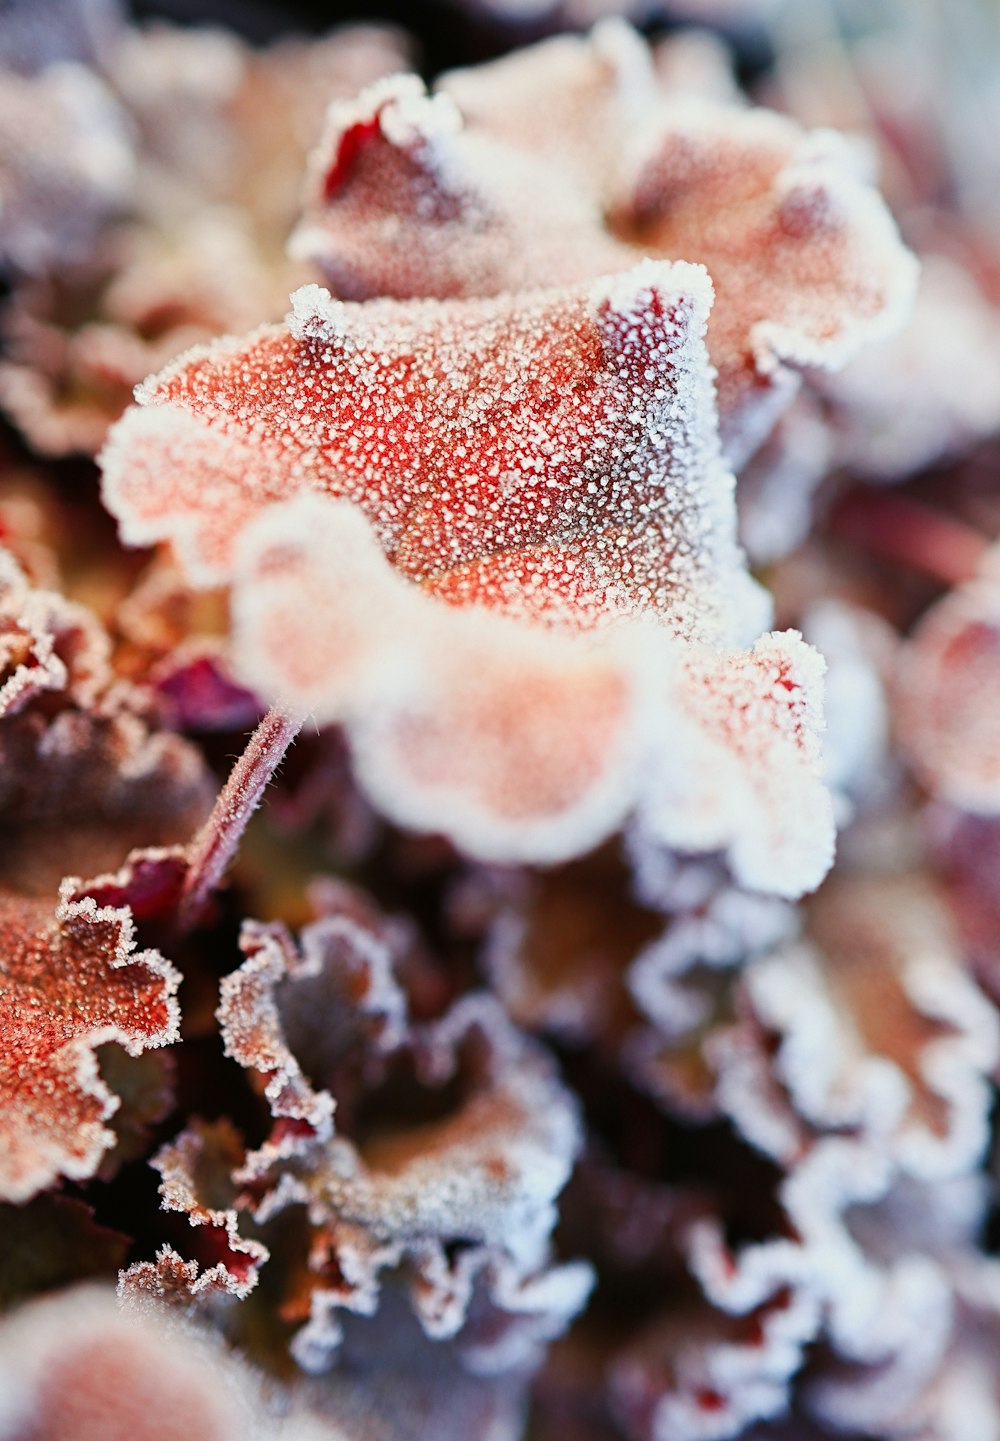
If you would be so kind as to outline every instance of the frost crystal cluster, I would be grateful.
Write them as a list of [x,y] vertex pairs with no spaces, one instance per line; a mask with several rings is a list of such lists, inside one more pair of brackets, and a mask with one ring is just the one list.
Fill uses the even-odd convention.
[[0,1441],[836,1441],[998,1441],[1000,1432],[1000,1280],[992,1135],[1000,1052],[1000,175],[994,150],[1000,25],[970,0],[934,21],[932,7],[603,0],[464,0],[407,6],[408,33],[382,20],[256,44],[221,26],[133,20],[112,0],[0,1]]

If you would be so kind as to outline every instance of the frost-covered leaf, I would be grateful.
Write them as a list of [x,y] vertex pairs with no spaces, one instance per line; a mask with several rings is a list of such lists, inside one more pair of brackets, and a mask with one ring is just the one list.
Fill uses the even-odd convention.
[[[439,1087],[449,1086],[439,1105],[455,1095],[439,1119],[397,1125],[356,1144],[341,1135],[320,1146],[285,1133],[245,1166],[247,1182],[254,1181],[254,1168],[270,1162],[274,1148],[303,1153],[305,1190],[328,1215],[369,1231],[376,1242],[414,1244],[460,1238],[504,1248],[523,1261],[537,1257],[554,1222],[553,1200],[566,1180],[577,1143],[575,1109],[557,1084],[546,1059],[504,1022],[497,1007],[482,997],[459,1003],[448,1016],[412,1038],[420,1051],[396,1060],[397,1085],[415,1064],[422,1073],[428,1110]],[[272,1206],[266,1199],[259,1208],[266,1215]],[[274,1173],[281,1193],[279,1159]]]
[[302,932],[301,953],[283,927],[246,923],[240,940],[247,961],[222,982],[219,1018],[227,1054],[260,1077],[274,1117],[294,1122],[297,1136],[330,1137],[335,1103],[329,1091],[310,1084],[296,1055],[302,1050],[309,1074],[324,1074],[333,1087],[339,1069],[349,1064],[359,1045],[377,1054],[398,1048],[405,1032],[407,1001],[393,973],[397,950],[392,940],[348,913],[320,919]]
[[130,846],[159,845],[187,838],[208,809],[210,781],[202,757],[180,737],[155,729],[149,693],[120,683],[111,664],[109,639],[93,614],[54,592],[31,588],[6,551],[0,550],[0,833],[0,867],[6,882],[16,889],[38,894],[51,893],[65,874],[88,874],[121,863]]
[[[23,76],[3,70],[0,96],[0,262],[5,268],[33,273],[87,258],[104,225],[126,206],[135,180],[126,119],[110,94],[95,74],[80,64],[66,63],[49,67],[36,76]],[[33,138],[30,147],[23,144],[26,134]]]
[[105,498],[131,544],[171,540],[197,583],[215,583],[232,578],[240,535],[282,501],[310,493],[351,501],[370,522],[379,545],[400,574],[455,607],[473,603],[580,626],[639,612],[659,614],[680,633],[745,635],[750,588],[733,537],[732,484],[718,454],[711,383],[702,341],[712,290],[698,266],[649,264],[618,278],[560,292],[458,304],[380,302],[363,307],[336,302],[316,286],[295,293],[289,325],[191,354],[143,387],[140,404],[117,426],[103,456]]
[[260,1076],[275,1115],[274,1132],[261,1150],[248,1156],[236,1175],[258,1222],[265,1224],[291,1206],[305,1204],[313,1230],[308,1324],[295,1337],[293,1352],[307,1370],[325,1369],[341,1340],[344,1314],[374,1315],[400,1284],[427,1335],[441,1340],[459,1335],[465,1363],[473,1372],[514,1369],[534,1362],[544,1341],[562,1329],[586,1298],[592,1279],[586,1265],[550,1266],[547,1243],[555,1221],[554,1200],[565,1183],[580,1139],[575,1108],[545,1055],[511,1026],[495,1003],[485,996],[466,996],[435,1021],[415,1023],[395,973],[402,958],[388,935],[363,924],[358,912],[327,915],[305,929],[300,952],[280,927],[247,926],[243,937],[249,960],[224,983],[220,1018],[228,1052]]
[[250,683],[288,705],[345,723],[362,783],[393,820],[446,832],[474,854],[500,859],[561,859],[586,850],[616,828],[644,790],[643,820],[665,845],[729,851],[745,884],[794,892],[816,883],[830,860],[830,810],[817,770],[821,663],[794,635],[765,638],[752,653],[719,653],[708,644],[755,636],[767,615],[733,541],[732,485],[721,466],[699,333],[708,295],[697,267],[650,264],[586,290],[472,302],[342,305],[314,287],[296,294],[290,326],[195,354],[146,386],[145,403],[120,422],[104,454],[106,496],[131,542],[171,541],[196,580],[233,582],[237,659]]
[[353,102],[332,106],[325,138],[315,155],[305,218],[293,241],[294,252],[319,262],[342,295],[478,295],[569,282],[631,265],[640,253],[704,263],[720,297],[709,327],[709,350],[719,371],[720,405],[728,451],[738,464],[754,451],[795,391],[787,366],[839,366],[864,343],[895,328],[905,315],[914,284],[914,266],[849,146],[828,132],[805,133],[783,116],[695,97],[658,79],[645,44],[625,26],[606,24],[586,38],[561,37],[477,69],[448,73],[430,96],[413,77],[393,78]]
[[[309,277],[304,267],[282,260],[282,248],[295,215],[306,148],[317,138],[328,103],[409,61],[401,35],[379,27],[350,27],[310,42],[291,40],[258,51],[224,30],[157,25],[121,29],[104,49],[103,80],[114,95],[138,183],[119,225],[80,257],[82,263],[18,283],[0,322],[4,354],[0,367],[0,404],[39,453],[95,453],[143,378],[195,343],[281,316],[289,290]],[[57,216],[64,226],[76,211],[68,208]]]
[[185,1261],[169,1246],[162,1248],[155,1262],[136,1262],[121,1274],[119,1292],[126,1297],[152,1296],[186,1302],[219,1293],[243,1299],[255,1288],[260,1267],[267,1261],[270,1252],[259,1241],[241,1235],[236,1207],[237,1189],[231,1177],[245,1157],[245,1147],[229,1122],[223,1120],[212,1123],[196,1121],[172,1142],[160,1149],[151,1163],[161,1176],[160,1192],[163,1209],[183,1213],[197,1232],[193,1242],[200,1260]]
[[[466,1079],[461,1099],[441,1118],[374,1138],[357,1148],[343,1140],[329,1144],[309,1187],[331,1214],[369,1229],[377,1239],[417,1244],[424,1238],[438,1240],[459,1237],[503,1247],[524,1260],[536,1256],[554,1221],[553,1200],[566,1179],[577,1142],[575,1117],[567,1096],[560,1091],[546,1064],[524,1042],[516,1043],[491,1005],[463,1003],[425,1039],[433,1049],[497,1044],[511,1054],[485,1058],[484,1075]],[[438,1085],[455,1078],[456,1056],[438,1078]]]
[[169,1322],[151,1309],[121,1309],[110,1291],[87,1288],[65,1292],[19,1309],[4,1320],[0,1334],[0,1438],[13,1441],[28,1435],[78,1441],[100,1436],[103,1441],[174,1441],[179,1436],[199,1437],[199,1441],[317,1441],[324,1433],[300,1418],[279,1420],[280,1408],[263,1394],[259,1379],[202,1331]]
[[783,949],[750,963],[741,983],[746,1022],[714,1042],[723,1103],[748,1137],[788,1165],[822,1135],[844,1133],[881,1153],[885,1165],[919,1177],[948,1177],[975,1163],[985,1145],[988,1096],[986,1078],[996,1064],[1000,1039],[993,1010],[965,972],[959,940],[944,904],[917,877],[851,877],[831,880],[811,903],[806,945]]
[[105,1123],[119,1104],[98,1073],[96,1048],[113,1040],[134,1055],[177,1039],[179,1014],[175,995],[180,976],[157,951],[135,951],[133,919],[126,908],[101,907],[71,881],[64,883],[54,914],[51,902],[3,894],[0,898],[0,998],[6,1042],[0,1076],[0,1114],[4,1138],[0,1193],[7,1200],[24,1201],[62,1175],[80,1180],[93,1174],[115,1137]]

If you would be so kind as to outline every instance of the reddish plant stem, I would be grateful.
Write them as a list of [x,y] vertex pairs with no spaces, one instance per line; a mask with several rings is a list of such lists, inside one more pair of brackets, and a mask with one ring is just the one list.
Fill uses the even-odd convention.
[[291,718],[278,708],[271,708],[261,721],[235,765],[208,818],[189,848],[188,868],[180,902],[179,915],[181,927],[186,930],[196,923],[210,893],[219,883],[235,853],[247,824],[260,802],[265,790],[301,727],[301,721]]
[[982,533],[967,524],[908,497],[897,494],[867,491],[850,494],[835,509],[831,519],[832,530],[837,537],[926,574],[949,587],[966,582],[974,578],[991,543]]

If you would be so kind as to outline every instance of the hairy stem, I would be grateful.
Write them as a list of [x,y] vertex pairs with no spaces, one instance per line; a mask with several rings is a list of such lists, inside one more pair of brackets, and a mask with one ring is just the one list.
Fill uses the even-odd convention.
[[210,893],[219,883],[234,855],[249,819],[259,804],[265,790],[301,727],[301,721],[288,715],[280,708],[272,707],[263,718],[237,761],[206,822],[190,846],[188,868],[180,905],[180,922],[185,929],[195,923]]

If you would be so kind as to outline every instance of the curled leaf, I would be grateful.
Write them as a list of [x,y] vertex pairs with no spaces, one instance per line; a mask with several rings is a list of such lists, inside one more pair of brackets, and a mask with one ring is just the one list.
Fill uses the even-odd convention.
[[[720,408],[729,455],[739,464],[759,445],[797,387],[789,367],[841,365],[863,344],[895,329],[906,315],[916,270],[851,149],[830,132],[805,133],[784,116],[692,95],[658,77],[646,46],[627,26],[605,22],[586,37],[560,37],[477,69],[452,72],[429,95],[414,77],[394,77],[353,102],[334,105],[314,161],[305,217],[293,241],[294,252],[318,262],[342,295],[480,295],[561,283],[628,267],[640,253],[701,262],[711,274],[719,299],[709,327],[709,351],[719,372]],[[407,245],[393,242],[401,228]]]
[[[249,960],[224,983],[220,1018],[228,1051],[260,1075],[276,1117],[273,1135],[236,1173],[257,1220],[263,1224],[292,1205],[305,1204],[313,1229],[311,1264],[314,1275],[308,1322],[295,1339],[294,1352],[306,1369],[324,1369],[343,1336],[343,1314],[375,1315],[400,1278],[425,1334],[442,1339],[461,1333],[463,1355],[473,1371],[525,1365],[580,1307],[591,1284],[588,1267],[548,1265],[548,1240],[555,1221],[555,1199],[568,1177],[579,1139],[575,1110],[546,1057],[510,1025],[496,1004],[484,996],[466,996],[434,1022],[414,1023],[396,978],[393,951],[355,915],[326,916],[305,929],[301,954],[280,927],[249,926],[243,937]],[[336,1132],[330,1126],[334,1099],[338,1104]]]
[[120,683],[112,669],[109,638],[91,612],[53,592],[31,588],[6,551],[0,550],[0,847],[0,868],[7,884],[27,893],[45,895],[68,873],[87,874],[121,864],[130,846],[170,843],[187,837],[205,813],[210,792],[207,770],[200,755],[180,737],[155,729],[149,693]]
[[[849,1134],[882,1156],[884,1166],[918,1176],[949,1176],[973,1164],[985,1144],[986,1076],[996,1063],[1000,1036],[993,1011],[964,970],[958,937],[944,904],[913,879],[854,877],[832,881],[812,902],[808,946],[783,949],[749,963],[741,984],[748,1021],[715,1042],[724,1104],[750,1138],[790,1165],[822,1134]],[[773,1064],[763,1054],[779,1038]]]
[[197,1230],[197,1248],[203,1263],[182,1260],[172,1247],[163,1247],[154,1262],[138,1262],[122,1273],[118,1288],[122,1296],[155,1296],[185,1302],[218,1293],[245,1299],[256,1285],[259,1270],[270,1255],[264,1244],[240,1235],[232,1175],[244,1158],[244,1147],[229,1122],[210,1123],[195,1121],[185,1132],[159,1151],[151,1163],[161,1176],[160,1193],[164,1210],[181,1212]]

